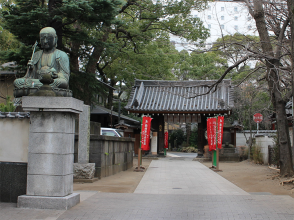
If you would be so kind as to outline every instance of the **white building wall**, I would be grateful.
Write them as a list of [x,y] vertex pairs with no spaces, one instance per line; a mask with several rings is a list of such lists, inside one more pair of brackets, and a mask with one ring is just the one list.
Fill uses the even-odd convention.
[[244,3],[228,1],[217,1],[209,3],[209,8],[204,11],[199,13],[195,12],[194,16],[198,14],[199,18],[204,22],[206,28],[210,29],[211,36],[207,39],[206,43],[210,44],[214,42],[222,36],[228,35],[232,35],[236,33],[244,34],[249,35],[256,35],[255,23],[248,11],[247,7]]
[[274,145],[274,139],[272,137],[264,136],[257,136],[256,139],[256,145],[260,147],[261,153],[262,153],[263,161],[264,164],[268,164],[268,146],[270,145]]
[[[207,48],[211,47],[214,42],[219,38],[226,35],[232,35],[236,33],[247,35],[256,35],[258,34],[256,30],[255,21],[249,13],[245,3],[241,2],[235,2],[227,0],[225,1],[216,1],[208,3],[208,8],[205,10],[200,12],[193,10],[191,14],[194,17],[199,17],[203,22],[205,27],[210,30],[210,37],[206,41],[206,46]],[[174,41],[178,50],[195,48],[192,43],[185,42],[178,37],[172,36],[170,41]]]
[[0,120],[0,162],[27,162],[28,158],[28,147],[29,133],[29,129],[30,119],[26,118],[25,119],[11,118],[4,118]]
[[[250,135],[249,133],[245,133],[245,135],[244,137],[244,134],[244,133],[236,133],[236,146],[248,146],[246,142],[246,139],[247,138],[248,141],[250,136]],[[247,137],[245,139],[245,136]]]

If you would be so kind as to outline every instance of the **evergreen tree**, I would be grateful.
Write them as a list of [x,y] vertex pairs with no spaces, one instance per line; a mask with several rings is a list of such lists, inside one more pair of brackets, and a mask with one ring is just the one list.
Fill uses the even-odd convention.
[[171,33],[193,41],[203,41],[208,35],[208,31],[204,28],[202,23],[199,18],[191,18],[190,13],[191,9],[203,10],[206,5],[206,1],[199,0],[167,1],[155,1],[147,0],[141,1],[131,0],[127,1],[111,0],[17,0],[12,4],[7,4],[2,8],[3,22],[3,27],[16,36],[18,40],[24,44],[24,49],[6,53],[6,59],[16,61],[20,64],[24,64],[23,60],[29,60],[30,53],[24,54],[38,37],[39,30],[46,26],[51,26],[56,29],[58,37],[58,48],[68,53],[70,57],[71,69],[71,79],[70,86],[73,91],[75,97],[84,100],[85,104],[90,104],[94,102],[95,96],[100,89],[99,83],[96,79],[99,73],[101,78],[106,83],[111,82],[113,71],[106,67],[115,62],[119,64],[119,60],[123,58],[123,53],[128,54],[132,51],[133,53],[142,54],[142,52],[148,44],[156,39],[168,39],[168,34]]

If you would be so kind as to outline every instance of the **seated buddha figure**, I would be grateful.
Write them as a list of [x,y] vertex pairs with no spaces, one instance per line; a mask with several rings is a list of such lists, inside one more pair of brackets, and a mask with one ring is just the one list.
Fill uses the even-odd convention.
[[[57,37],[55,29],[51,27],[44,27],[40,32],[40,41],[42,50],[36,52],[28,63],[28,70],[25,76],[21,78],[15,79],[14,84],[15,90],[21,91],[21,89],[39,88],[43,85],[40,80],[44,74],[50,74],[54,82],[49,85],[54,89],[68,89],[69,83],[70,70],[69,63],[69,59],[66,53],[60,50],[56,49],[57,43]],[[20,92],[14,97],[20,97],[28,94],[23,94]]]

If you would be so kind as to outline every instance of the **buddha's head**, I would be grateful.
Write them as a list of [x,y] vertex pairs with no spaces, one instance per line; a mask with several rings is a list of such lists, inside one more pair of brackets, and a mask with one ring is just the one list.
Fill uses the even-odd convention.
[[57,44],[57,37],[55,29],[51,27],[46,27],[42,29],[41,29],[40,33],[40,37],[41,47],[45,50],[50,50],[54,48],[56,48]]

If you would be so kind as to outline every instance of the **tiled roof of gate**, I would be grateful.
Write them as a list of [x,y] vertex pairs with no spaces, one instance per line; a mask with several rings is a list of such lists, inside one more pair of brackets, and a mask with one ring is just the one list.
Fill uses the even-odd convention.
[[209,86],[216,82],[215,80],[180,81],[145,80],[136,80],[131,92],[131,95],[125,108],[131,112],[158,113],[211,113],[229,112],[233,106],[233,89],[231,85],[231,80],[225,78],[218,86],[215,92],[212,91],[205,95],[200,95],[208,92]]

